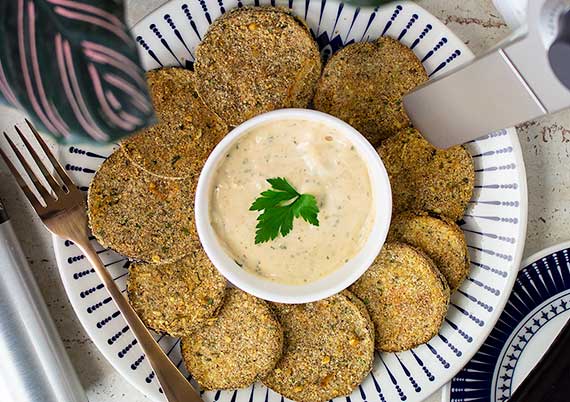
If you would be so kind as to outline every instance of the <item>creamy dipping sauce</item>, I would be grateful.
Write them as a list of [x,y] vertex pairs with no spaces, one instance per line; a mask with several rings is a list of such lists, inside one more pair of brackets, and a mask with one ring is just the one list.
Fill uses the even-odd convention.
[[[352,144],[347,134],[322,122],[294,119],[283,119],[253,127],[236,141],[218,166],[214,177],[210,205],[210,220],[216,234],[230,256],[244,269],[271,280],[284,284],[302,284],[315,281],[340,268],[360,251],[370,234],[375,214],[370,179],[366,163]],[[258,212],[249,210],[252,203],[264,191],[271,187],[265,179],[283,176],[301,194],[310,194],[316,197],[319,209],[318,217],[320,224],[317,228],[300,218],[294,219],[292,231],[285,237],[279,236],[274,240],[260,244],[254,244]]]

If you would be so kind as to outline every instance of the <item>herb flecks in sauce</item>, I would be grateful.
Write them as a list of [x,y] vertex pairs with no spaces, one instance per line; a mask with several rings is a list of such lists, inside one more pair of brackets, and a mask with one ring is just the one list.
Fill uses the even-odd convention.
[[[346,260],[354,257],[361,250],[371,231],[375,214],[370,180],[366,163],[354,145],[349,134],[327,123],[303,119],[285,119],[268,122],[253,127],[229,148],[230,155],[221,161],[213,181],[210,208],[210,220],[217,236],[228,255],[240,264],[244,270],[275,282],[293,285],[300,285],[318,280],[343,266]],[[318,215],[319,227],[315,226],[302,219],[294,219],[294,229],[286,236],[277,235],[274,240],[254,245],[258,214],[249,210],[254,200],[269,187],[267,183],[268,171],[287,179],[299,194],[310,194],[314,196],[319,210]],[[288,204],[295,200],[291,199],[282,203]],[[325,137],[333,137],[331,142]]]
[[[319,226],[318,215],[319,210],[316,199],[313,195],[307,194],[301,194],[284,178],[273,178],[266,181],[272,186],[269,190],[264,191],[260,195],[253,203],[249,209],[251,211],[264,211],[257,217],[255,244],[263,243],[275,239],[280,234],[284,237],[288,235],[293,228],[293,219],[301,217],[307,222],[315,226]],[[280,248],[285,249],[287,248],[282,246]]]

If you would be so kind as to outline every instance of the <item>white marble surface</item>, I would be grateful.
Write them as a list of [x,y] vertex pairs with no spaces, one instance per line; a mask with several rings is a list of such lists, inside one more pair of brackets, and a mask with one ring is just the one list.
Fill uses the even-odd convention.
[[[0,196],[4,199],[18,235],[63,340],[91,402],[140,402],[149,400],[118,375],[104,359],[84,332],[74,314],[60,281],[51,245],[51,238],[34,215],[8,174],[5,166],[0,164]],[[529,221],[525,256],[565,240],[570,240],[570,147],[570,110],[521,126],[519,133],[527,169],[529,194]],[[507,35],[509,30],[492,5],[491,0],[420,0],[420,4],[441,19],[453,30],[478,54]],[[126,0],[129,23],[134,23],[164,2],[163,0]],[[8,130],[16,122],[21,121],[22,115],[0,106],[0,131]],[[440,400],[439,391],[427,400],[433,402]]]

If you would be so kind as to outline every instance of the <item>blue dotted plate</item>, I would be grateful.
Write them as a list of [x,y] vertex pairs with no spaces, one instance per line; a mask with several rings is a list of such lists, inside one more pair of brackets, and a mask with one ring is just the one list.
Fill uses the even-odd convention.
[[514,391],[540,359],[563,326],[570,317],[570,242],[543,251],[527,259],[518,275],[511,295],[495,327],[481,348],[469,363],[453,379],[448,390],[449,396],[443,400],[459,402],[478,400],[503,402],[508,400]]
[[[377,355],[373,372],[347,400],[356,402],[389,401],[418,401],[425,398],[452,378],[477,350],[494,325],[513,285],[520,262],[526,230],[527,208],[525,172],[518,139],[514,128],[497,132],[466,145],[473,156],[476,168],[476,189],[462,224],[469,246],[472,262],[470,276],[452,298],[450,309],[439,335],[424,345],[405,353]],[[472,53],[444,24],[413,2],[392,3],[381,8],[361,9],[327,0],[289,0],[276,3],[292,9],[294,13],[306,19],[319,44],[325,58],[349,43],[371,40],[383,35],[394,37],[413,50],[422,62],[431,78],[440,75],[473,59]],[[103,286],[79,251],[72,243],[54,239],[54,245],[62,279],[70,300],[82,324],[102,353],[121,374],[155,402],[164,400],[152,371],[124,320],[117,311]],[[172,65],[190,67],[194,60],[194,50],[213,20],[229,9],[246,4],[235,0],[173,0],[152,13],[133,28],[143,64],[147,69]],[[85,191],[98,166],[110,152],[110,148],[72,146],[61,149],[61,159],[77,183]],[[281,401],[282,397],[261,385],[237,391],[207,392],[203,396],[206,401],[241,402]],[[100,255],[121,288],[125,288],[128,262],[124,257],[97,245]],[[184,373],[177,340],[166,336],[157,336],[161,345]],[[265,0],[262,4],[276,4]]]

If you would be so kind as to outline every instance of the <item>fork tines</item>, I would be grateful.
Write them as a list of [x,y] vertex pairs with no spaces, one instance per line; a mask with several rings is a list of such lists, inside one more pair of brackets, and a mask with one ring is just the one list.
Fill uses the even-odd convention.
[[[8,167],[16,179],[19,185],[36,210],[44,207],[39,203],[42,201],[47,205],[50,199],[56,199],[60,196],[67,193],[74,188],[74,184],[49,149],[47,145],[33,125],[26,118],[26,123],[33,133],[36,140],[51,163],[51,166],[44,163],[36,151],[19,128],[15,125],[14,127],[25,147],[34,160],[35,164],[48,184],[48,189],[43,185],[34,172],[33,168],[27,161],[17,147],[14,142],[6,132],[3,133],[11,149],[26,173],[34,188],[44,200],[38,200],[26,183],[24,178],[7,156],[5,152],[0,149],[0,154]],[[52,173],[47,169],[51,168],[57,173]],[[59,184],[57,180],[58,178],[63,185]]]

